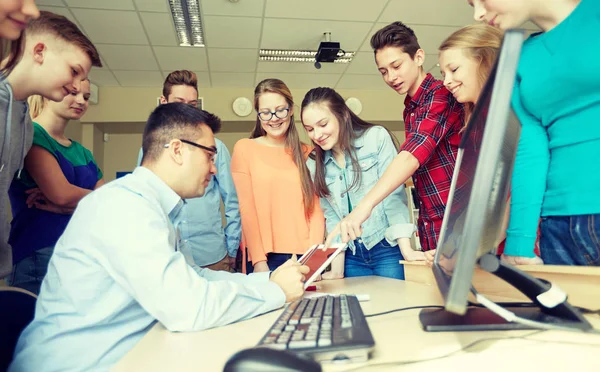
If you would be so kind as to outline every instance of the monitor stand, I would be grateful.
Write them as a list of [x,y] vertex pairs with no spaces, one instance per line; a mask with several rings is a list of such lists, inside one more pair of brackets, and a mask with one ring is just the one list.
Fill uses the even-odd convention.
[[[540,322],[553,324],[571,328],[578,328],[583,330],[592,329],[591,325],[578,310],[568,303],[565,296],[548,282],[534,277],[514,267],[503,262],[493,254],[486,254],[479,259],[479,267],[495,275],[513,286],[529,298],[532,302],[531,306],[506,306],[505,308],[520,317]],[[520,324],[509,322],[486,308],[480,307],[469,307],[465,315],[458,315],[442,309],[425,309],[420,312],[419,318],[425,331],[435,332],[446,331],[480,331],[530,329],[534,328]]]

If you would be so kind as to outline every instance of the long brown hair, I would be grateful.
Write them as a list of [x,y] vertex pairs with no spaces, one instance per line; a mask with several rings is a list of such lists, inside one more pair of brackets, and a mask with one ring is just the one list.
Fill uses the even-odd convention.
[[[294,162],[298,168],[300,176],[305,216],[308,217],[312,214],[314,207],[314,203],[315,189],[308,169],[305,162],[305,157],[302,148],[302,143],[300,140],[299,135],[294,122],[294,114],[289,117],[290,122],[285,137],[285,147],[291,154]],[[256,86],[254,93],[254,106],[257,112],[259,109],[259,99],[262,94],[267,93],[275,93],[284,97],[290,109],[293,110],[294,104],[292,95],[286,84],[282,80],[270,78],[262,81]],[[262,126],[259,118],[257,115],[255,127],[251,133],[250,138],[257,138],[267,135]]]
[[24,40],[25,38],[25,32],[22,32],[18,39],[14,40],[4,40],[0,39],[0,63],[6,58],[7,59],[6,64],[0,67],[0,71],[4,76],[8,76],[22,57]]
[[[439,48],[440,52],[450,49],[460,49],[464,51],[468,57],[475,59],[480,63],[477,72],[479,81],[483,87],[497,58],[502,41],[503,36],[503,32],[499,29],[486,24],[479,23],[463,27],[456,31],[443,41]],[[465,126],[474,108],[474,103],[464,103],[465,115]]]
[[[355,140],[363,135],[369,129],[376,126],[363,120],[351,111],[346,104],[342,96],[333,89],[325,87],[312,88],[305,96],[302,102],[301,111],[301,119],[304,109],[311,105],[315,104],[326,105],[337,120],[340,128],[338,142],[341,149],[349,155],[355,176],[351,184],[346,191],[359,186],[362,182],[361,169],[358,161],[354,144]],[[315,186],[317,195],[321,197],[326,197],[330,195],[330,192],[325,181],[325,172],[324,157],[325,151],[317,145],[311,155],[314,157],[316,163],[315,170]],[[399,141],[388,129],[384,127],[391,137],[397,151],[400,146]]]

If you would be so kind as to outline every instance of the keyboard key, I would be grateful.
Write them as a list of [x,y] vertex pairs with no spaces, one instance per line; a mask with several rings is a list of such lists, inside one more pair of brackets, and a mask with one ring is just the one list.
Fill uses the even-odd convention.
[[289,349],[301,348],[305,348],[314,347],[318,346],[316,340],[292,340],[288,345]]

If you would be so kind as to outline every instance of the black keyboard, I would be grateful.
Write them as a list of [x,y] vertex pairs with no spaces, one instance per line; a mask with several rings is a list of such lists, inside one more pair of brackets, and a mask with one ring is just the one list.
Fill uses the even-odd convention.
[[368,359],[368,355],[374,346],[373,338],[360,305],[356,297],[351,295],[341,295],[339,296],[325,296],[298,300],[288,305],[281,315],[261,340],[258,346],[290,351],[307,355],[318,361],[339,360],[363,361]]

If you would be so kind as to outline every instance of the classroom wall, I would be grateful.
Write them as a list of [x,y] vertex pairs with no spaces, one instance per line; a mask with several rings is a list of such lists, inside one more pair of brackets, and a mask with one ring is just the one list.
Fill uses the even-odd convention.
[[[101,87],[99,91],[99,104],[90,106],[80,125],[81,136],[85,146],[93,150],[94,156],[103,169],[106,181],[114,180],[117,171],[131,171],[135,167],[145,121],[156,106],[161,87],[139,88]],[[255,111],[245,117],[236,116],[232,108],[232,102],[239,97],[245,97],[252,101],[253,90],[237,88],[220,89],[216,88],[205,89],[200,88],[200,95],[203,99],[205,109],[218,115],[222,121],[222,131],[218,136],[231,151],[238,139],[247,138],[255,122]],[[403,97],[391,90],[338,90],[344,98],[357,97],[362,103],[361,119],[384,125],[394,132],[400,141],[404,140],[404,125],[402,121]],[[299,105],[308,89],[297,90],[291,89],[297,103],[294,107],[296,111],[296,125],[302,141],[309,143],[308,137],[301,126],[298,113],[300,109]],[[108,134],[108,142],[103,142],[104,133]]]
[[[135,133],[112,133],[108,132],[108,142],[103,142],[103,156],[102,167],[105,181],[115,180],[116,172],[127,171],[132,171],[136,165],[139,150],[141,146],[142,138],[142,131]],[[249,130],[247,131],[232,132],[224,131],[217,136],[227,147],[232,154],[235,143],[242,138],[248,138],[249,134]],[[403,124],[401,121],[394,123],[382,123],[389,128],[401,143],[405,138],[405,134],[403,130],[399,130]],[[311,143],[302,128],[298,128],[301,139],[307,143]],[[98,162],[96,146],[94,146],[94,156]],[[224,123],[224,128],[229,123]],[[298,123],[295,124],[299,127]]]

